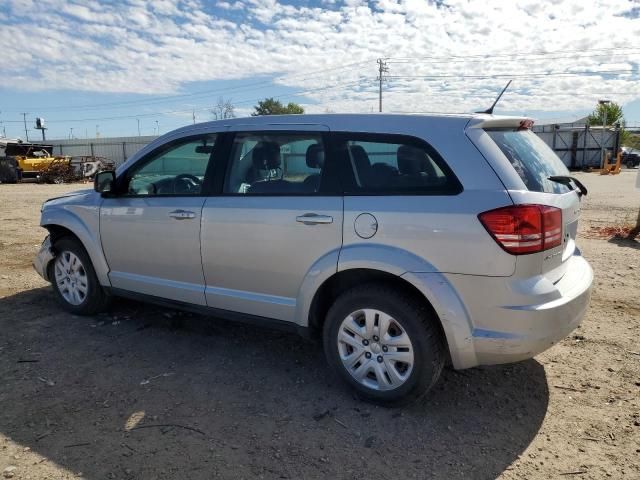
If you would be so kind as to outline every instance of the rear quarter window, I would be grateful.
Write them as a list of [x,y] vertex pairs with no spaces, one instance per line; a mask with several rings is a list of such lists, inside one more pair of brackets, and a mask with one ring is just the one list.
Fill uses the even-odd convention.
[[409,136],[390,134],[356,133],[339,132],[333,135],[341,163],[347,166],[347,173],[343,178],[343,187],[346,195],[405,195],[409,194],[426,195],[456,195],[462,191],[462,187],[455,175],[437,152],[428,144],[422,140]]
[[518,174],[529,191],[548,193],[565,193],[571,190],[565,185],[549,180],[549,176],[565,176],[570,175],[568,170],[564,164],[551,148],[533,132],[529,130],[511,129],[493,129],[485,130],[507,158],[514,169]]

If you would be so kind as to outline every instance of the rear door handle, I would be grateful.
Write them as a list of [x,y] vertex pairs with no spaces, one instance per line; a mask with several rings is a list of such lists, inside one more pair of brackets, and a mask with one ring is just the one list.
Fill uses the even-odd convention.
[[313,213],[307,213],[296,217],[296,221],[302,223],[306,225],[325,224],[329,224],[333,223],[333,217],[326,215],[321,215]]
[[178,209],[180,210],[175,210],[169,213],[169,217],[179,220],[190,219],[192,219],[196,217],[195,212]]

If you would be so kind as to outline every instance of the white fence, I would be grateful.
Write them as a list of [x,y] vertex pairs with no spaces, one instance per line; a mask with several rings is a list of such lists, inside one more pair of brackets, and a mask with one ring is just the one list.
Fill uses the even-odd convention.
[[620,145],[620,128],[605,128],[585,125],[580,126],[544,125],[533,127],[533,131],[550,146],[567,166],[572,169],[581,169],[587,167],[601,167],[602,148],[614,158]]

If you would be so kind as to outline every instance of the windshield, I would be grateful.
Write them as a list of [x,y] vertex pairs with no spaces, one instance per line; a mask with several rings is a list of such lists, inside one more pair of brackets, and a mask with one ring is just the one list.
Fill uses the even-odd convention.
[[566,193],[571,189],[565,185],[549,180],[549,176],[568,176],[569,172],[564,164],[548,145],[530,130],[503,129],[487,130],[489,135],[508,159],[526,186],[529,191],[552,193]]

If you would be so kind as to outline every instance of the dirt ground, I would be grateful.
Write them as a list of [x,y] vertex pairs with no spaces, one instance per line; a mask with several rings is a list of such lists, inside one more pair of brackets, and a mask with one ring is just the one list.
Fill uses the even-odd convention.
[[222,322],[120,300],[109,314],[84,319],[64,313],[55,303],[51,290],[31,268],[31,260],[46,232],[37,226],[42,200],[83,185],[0,185],[0,475],[21,479],[65,478],[112,479],[157,478],[309,479],[320,478],[369,479],[427,478],[456,479],[563,479],[640,478],[640,242],[585,238],[592,227],[634,222],[640,203],[640,192],[634,190],[635,172],[625,171],[616,177],[576,174],[591,191],[584,203],[579,245],[596,272],[596,287],[584,325],[562,342],[536,358],[518,364],[459,371],[446,370],[434,390],[422,402],[403,409],[384,409],[362,403],[329,374],[319,346],[288,334]]

